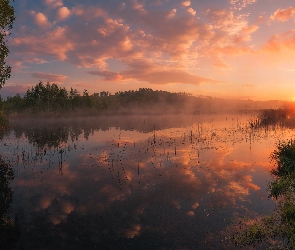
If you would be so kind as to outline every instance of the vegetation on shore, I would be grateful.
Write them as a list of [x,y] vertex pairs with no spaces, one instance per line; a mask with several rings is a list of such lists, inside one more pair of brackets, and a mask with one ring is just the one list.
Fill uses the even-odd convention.
[[5,113],[10,115],[13,113],[23,114],[52,113],[79,113],[94,114],[109,113],[113,114],[124,113],[139,113],[143,114],[176,113],[196,114],[201,113],[215,113],[231,111],[260,110],[267,107],[272,108],[276,106],[287,104],[283,102],[254,102],[250,100],[234,100],[214,98],[206,96],[193,96],[184,92],[178,93],[172,93],[165,91],[155,91],[149,88],[140,88],[139,90],[119,91],[114,94],[104,91],[90,95],[86,89],[81,95],[76,89],[65,90],[67,89],[60,87],[56,84],[44,84],[40,81],[38,84],[28,90],[22,98],[18,93],[14,96],[9,96],[6,100],[0,99],[0,107]]
[[276,168],[273,169],[272,172],[274,179],[269,185],[270,198],[277,200],[277,205],[273,213],[269,215],[261,217],[255,220],[241,219],[236,227],[238,232],[232,236],[232,240],[235,245],[240,247],[251,246],[266,249],[295,249],[295,170],[295,143],[292,139],[286,142],[279,142],[276,150],[272,153],[271,158],[276,164]]
[[104,91],[90,95],[86,89],[82,95],[75,89],[71,88],[69,92],[64,88],[60,87],[56,84],[45,83],[39,82],[36,86],[27,90],[26,94],[22,97],[18,94],[0,102],[5,113],[9,114],[14,112],[21,113],[27,112],[31,113],[50,112],[72,112],[85,111],[94,113],[97,112],[115,112],[127,110],[131,111],[135,109],[149,110],[153,107],[161,105],[162,109],[171,109],[171,105],[175,108],[182,104],[190,98],[190,94],[180,93],[171,93],[164,91],[153,91],[152,89],[142,88],[136,91],[132,91],[118,92],[112,95],[108,92]]

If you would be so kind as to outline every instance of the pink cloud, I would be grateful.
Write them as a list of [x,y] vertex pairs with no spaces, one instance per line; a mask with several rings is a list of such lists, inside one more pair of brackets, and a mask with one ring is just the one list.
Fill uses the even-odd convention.
[[22,94],[26,93],[27,89],[28,89],[28,85],[21,85],[15,84],[11,83],[13,84],[8,84],[4,85],[2,89],[1,90],[1,94],[2,98],[4,96],[13,96],[16,94],[14,93]]
[[276,11],[274,13],[270,18],[270,20],[275,21],[285,22],[286,21],[293,17],[295,13],[295,9],[294,7],[290,7],[286,9],[279,9]]
[[67,78],[69,77],[63,75],[53,74],[39,72],[37,73],[32,73],[32,77],[34,78],[38,78],[40,80],[45,80],[47,82],[51,82],[58,83],[62,82]]
[[36,13],[33,11],[30,13],[33,15],[35,23],[36,24],[40,27],[43,28],[50,28],[51,26],[51,25],[47,18],[44,14],[40,12]]
[[219,82],[214,80],[194,75],[186,71],[181,69],[168,67],[169,66],[151,64],[150,62],[142,60],[129,63],[129,69],[124,71],[119,72],[103,71],[88,71],[88,74],[101,76],[106,81],[129,80],[134,79],[147,82],[151,84],[163,84],[184,83],[196,85],[204,84],[205,83],[216,84]]
[[[251,34],[257,30],[258,26],[249,26],[248,22],[244,16],[238,15],[229,10],[206,10],[206,23],[199,20],[193,9],[189,8],[182,12],[178,13],[177,8],[184,8],[178,5],[173,6],[169,10],[151,11],[137,1],[126,1],[126,3],[117,3],[109,7],[108,3],[95,7],[78,5],[74,6],[70,10],[66,7],[58,8],[57,13],[58,20],[62,20],[71,15],[74,21],[58,28],[54,22],[52,28],[38,37],[35,31],[28,34],[25,30],[12,40],[11,48],[18,62],[32,62],[36,58],[47,61],[52,59],[71,63],[78,66],[87,68],[96,67],[106,80],[135,79],[140,81],[169,83],[167,82],[181,82],[195,84],[214,81],[188,73],[187,68],[188,63],[195,63],[200,58],[205,57],[210,59],[212,65],[222,68],[231,68],[222,56],[243,53],[248,53],[250,50],[247,42],[251,41]],[[136,70],[140,67],[129,67],[132,61],[137,62],[143,58],[150,63],[154,63],[158,68],[153,70],[151,76],[145,72],[141,74]],[[118,73],[109,71],[107,63],[108,59],[117,59],[127,66],[131,70]],[[40,12],[39,25],[46,24],[49,20]],[[56,6],[62,1],[46,1]],[[184,1],[184,7],[188,7],[189,1]],[[168,77],[169,71],[173,77]],[[163,77],[157,81],[156,77]],[[172,69],[167,67],[172,65]]]
[[72,12],[74,14],[80,18],[81,18],[84,20],[92,20],[95,18],[102,17],[106,18],[107,16],[107,11],[106,11],[99,7],[95,7],[91,6],[87,7],[80,5],[78,5],[73,7]]
[[57,20],[63,20],[67,19],[70,15],[71,14],[70,10],[66,7],[61,7],[63,8],[59,8],[57,12]]
[[31,61],[38,56],[40,58],[42,56],[44,57],[49,56],[56,59],[63,61],[67,58],[67,52],[73,48],[71,41],[66,38],[67,28],[55,28],[57,29],[51,30],[46,33],[41,37],[37,37],[34,35],[29,35],[12,39],[11,44],[11,48],[15,48],[15,54],[18,56],[22,56],[26,55],[26,59],[23,61]]

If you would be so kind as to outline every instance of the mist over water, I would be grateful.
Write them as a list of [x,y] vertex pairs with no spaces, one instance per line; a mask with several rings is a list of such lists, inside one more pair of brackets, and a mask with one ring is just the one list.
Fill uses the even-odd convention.
[[234,218],[246,216],[253,217],[267,213],[274,208],[274,201],[268,199],[267,187],[272,178],[270,172],[273,167],[269,157],[279,139],[290,138],[295,133],[286,127],[274,126],[267,128],[254,128],[249,125],[256,115],[248,114],[217,115],[109,116],[84,118],[44,119],[14,122],[11,131],[4,136],[1,142],[1,156],[14,167],[15,179],[10,183],[14,193],[12,208],[12,214],[17,214],[21,228],[20,245],[27,249],[128,249],[231,249],[227,230]]

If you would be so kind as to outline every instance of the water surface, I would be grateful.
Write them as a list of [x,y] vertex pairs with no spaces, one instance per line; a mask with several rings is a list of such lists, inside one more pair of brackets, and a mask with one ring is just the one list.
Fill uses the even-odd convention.
[[12,130],[3,137],[0,150],[3,158],[13,166],[15,178],[10,184],[14,192],[12,207],[12,215],[17,214],[21,228],[20,245],[27,249],[229,249],[228,236],[228,229],[235,218],[246,216],[253,217],[266,214],[274,208],[274,201],[268,199],[267,186],[271,179],[270,170],[275,166],[268,159],[278,141],[292,137],[295,133],[289,128],[275,127],[256,129],[249,127],[249,121],[254,117],[248,114],[234,115],[162,116],[143,116],[97,117],[78,119],[62,119],[30,120],[15,123]]

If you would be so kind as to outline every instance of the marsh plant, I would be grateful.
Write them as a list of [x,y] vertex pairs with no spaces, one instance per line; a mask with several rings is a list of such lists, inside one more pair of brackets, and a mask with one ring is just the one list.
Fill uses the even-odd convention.
[[279,142],[276,149],[271,155],[270,159],[276,163],[276,168],[271,171],[274,179],[269,185],[270,198],[277,200],[277,205],[273,213],[269,215],[257,218],[254,220],[244,219],[240,219],[235,227],[237,230],[231,238],[236,246],[253,246],[266,249],[295,249],[295,194],[294,190],[295,186],[295,143],[293,139],[286,142]]

